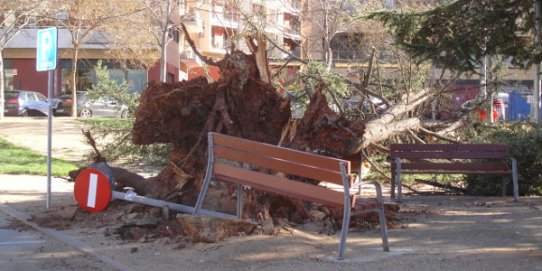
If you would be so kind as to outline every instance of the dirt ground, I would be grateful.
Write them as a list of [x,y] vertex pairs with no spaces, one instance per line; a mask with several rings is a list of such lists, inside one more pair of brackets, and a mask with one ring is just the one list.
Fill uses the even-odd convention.
[[[54,253],[55,261],[51,261],[52,253],[44,253],[44,248],[36,247],[33,256],[25,256],[30,265],[47,258],[50,269],[45,268],[41,270],[274,270],[316,271],[321,270],[542,270],[542,197],[522,197],[518,203],[509,198],[454,196],[433,196],[407,195],[395,222],[396,227],[389,230],[391,253],[382,252],[380,236],[377,229],[362,230],[354,228],[349,235],[345,261],[335,261],[338,245],[338,233],[324,235],[322,227],[314,224],[298,225],[291,228],[282,228],[278,234],[272,236],[257,234],[228,238],[224,241],[208,244],[178,243],[166,237],[135,242],[122,240],[114,231],[123,224],[124,215],[113,211],[118,208],[111,208],[99,214],[80,213],[72,194],[73,185],[61,179],[55,179],[51,208],[46,210],[43,190],[45,177],[0,175],[0,207],[8,207],[28,216],[49,217],[56,230],[81,243],[78,249],[64,239],[56,240],[68,246],[65,253]],[[6,130],[9,125],[0,121],[0,136],[18,144],[16,132]],[[31,232],[37,229],[20,226],[20,221],[10,216],[6,227],[17,228]],[[29,270],[16,265],[8,265],[6,270]],[[18,261],[15,256],[8,259],[0,255],[0,261]],[[70,119],[66,127],[77,127],[78,123]],[[44,232],[45,238],[57,239],[54,235]],[[24,124],[17,124],[20,131],[25,131]],[[74,215],[88,219],[69,219]],[[115,202],[116,207],[128,204]],[[73,144],[70,148],[77,148],[80,144]],[[72,136],[71,141],[77,140],[77,136]],[[69,151],[75,153],[79,149],[73,149]]]

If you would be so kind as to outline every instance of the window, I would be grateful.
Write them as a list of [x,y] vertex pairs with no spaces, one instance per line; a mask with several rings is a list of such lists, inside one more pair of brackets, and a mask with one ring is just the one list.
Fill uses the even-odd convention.
[[169,73],[169,71],[166,76],[166,82],[169,83],[173,83],[175,79],[175,75],[173,73]]
[[180,35],[179,30],[175,28],[175,29],[170,30],[169,35],[170,35],[170,39],[171,37],[175,42],[179,43],[180,39]]
[[34,94],[37,96],[37,100],[39,101],[43,101],[46,102],[47,100],[47,98],[43,95],[39,93]]
[[29,101],[36,101],[38,100],[34,94],[32,93],[26,93],[26,99]]
[[370,53],[370,49],[364,44],[366,44],[363,39],[364,35],[361,33],[346,33],[342,34],[339,34],[333,37],[330,44],[332,51],[333,55],[333,59],[339,61],[367,61]]
[[252,10],[254,15],[259,16],[262,21],[266,21],[266,15],[264,7],[262,5],[254,4],[252,6]]

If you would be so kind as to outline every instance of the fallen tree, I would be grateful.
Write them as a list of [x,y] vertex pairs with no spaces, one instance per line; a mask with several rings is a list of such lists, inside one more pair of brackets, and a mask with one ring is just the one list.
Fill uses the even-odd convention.
[[[396,135],[421,130],[436,136],[440,134],[422,128],[423,124],[414,112],[434,96],[428,88],[415,93],[407,92],[398,96],[392,101],[386,101],[388,107],[371,119],[349,118],[331,109],[324,92],[329,86],[324,82],[319,83],[316,88],[310,91],[310,100],[302,119],[293,120],[290,101],[271,84],[265,51],[257,46],[265,46],[260,35],[255,38],[246,36],[252,55],[238,50],[232,51],[219,61],[212,60],[200,54],[192,41],[188,38],[189,43],[196,54],[206,63],[220,68],[221,77],[218,81],[210,83],[204,78],[170,84],[152,83],[141,95],[139,105],[135,112],[135,121],[132,132],[132,141],[136,144],[168,143],[172,145],[167,164],[157,176],[146,178],[132,174],[126,170],[114,168],[118,188],[129,187],[135,189],[138,194],[188,205],[193,205],[204,177],[207,160],[207,132],[216,132],[272,144],[278,144],[291,148],[318,153],[359,162],[360,152]],[[262,225],[271,225],[286,220],[300,223],[313,219],[328,219],[332,225],[339,223],[341,213],[323,206],[311,206],[300,201],[250,190],[245,205],[245,214],[256,220],[260,220]],[[234,204],[229,187],[218,185],[208,196],[208,201],[216,203],[211,209],[220,207],[224,210],[234,210]],[[397,211],[397,206],[391,205],[390,210]],[[363,85],[368,86],[366,76]],[[358,219],[377,219],[368,217]]]

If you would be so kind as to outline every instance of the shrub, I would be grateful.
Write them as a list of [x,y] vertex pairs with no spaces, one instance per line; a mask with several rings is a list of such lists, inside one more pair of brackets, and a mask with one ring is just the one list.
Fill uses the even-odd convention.
[[137,162],[140,164],[160,166],[164,166],[167,162],[168,156],[172,146],[167,144],[136,145],[132,143],[131,138],[132,130],[134,119],[79,119],[87,125],[94,138],[99,142],[98,147],[104,157],[110,162],[121,160],[128,162]]
[[[518,175],[519,191],[520,195],[542,195],[542,127],[539,125],[521,122],[515,122],[513,123],[500,123],[495,126],[488,126],[482,125],[472,131],[473,135],[471,143],[496,143],[507,144],[511,156],[516,158],[518,163]],[[469,175],[466,180],[468,193],[478,195],[500,195],[501,187],[501,177],[497,176],[483,176]],[[512,185],[507,185],[507,194],[512,194]]]

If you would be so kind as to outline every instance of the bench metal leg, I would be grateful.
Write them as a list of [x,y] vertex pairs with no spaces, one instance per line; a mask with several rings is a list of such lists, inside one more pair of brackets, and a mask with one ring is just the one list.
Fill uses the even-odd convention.
[[339,170],[340,170],[343,183],[344,195],[343,217],[341,233],[340,240],[338,255],[338,260],[344,260],[344,255],[346,248],[346,242],[349,226],[351,215],[351,208],[350,185],[350,179],[347,173],[347,164],[341,162],[339,166]]
[[395,195],[396,181],[396,175],[395,171],[392,171],[391,176],[391,180],[390,195],[390,199],[393,200],[395,199]]
[[237,196],[236,194],[237,200],[237,216],[240,220],[242,217],[242,212],[243,194],[243,187],[241,184],[237,184],[237,192],[236,190]]
[[193,213],[196,214],[200,211],[202,204],[210,184],[214,167],[214,145],[211,132],[208,135],[208,157],[206,173],[205,178],[196,202]]
[[504,178],[503,176],[501,187],[501,195],[502,197],[506,197],[506,189],[507,191],[508,178],[510,177],[506,176]]
[[211,178],[209,177],[210,178],[205,178],[204,183],[203,181],[202,187],[198,196],[194,209],[193,214],[198,214],[198,213],[201,209],[202,204],[208,189],[210,182]]
[[512,164],[512,181],[513,185],[514,201],[519,201],[519,193],[518,180],[517,161],[515,158],[511,157],[510,159]]
[[377,195],[377,201],[379,205],[375,211],[378,213],[381,232],[381,236],[382,240],[383,248],[384,251],[389,252],[389,248],[387,230],[387,226],[386,222],[384,204],[381,185],[378,182],[374,181],[372,182],[371,182],[375,187]]
[[347,204],[344,208],[343,218],[342,225],[340,240],[338,256],[338,260],[342,260],[344,259],[344,255],[346,248],[346,241],[349,228],[349,226],[351,215],[351,210],[350,208]]
[[402,184],[401,167],[401,163],[400,158],[395,158],[396,168],[396,174],[395,174],[397,182],[396,181],[397,189],[397,200],[400,204],[402,201]]
[[385,218],[385,212],[383,206],[384,205],[380,205],[378,212],[379,220],[380,225],[382,242],[384,251],[388,252],[390,251],[388,241],[387,230],[387,226]]

